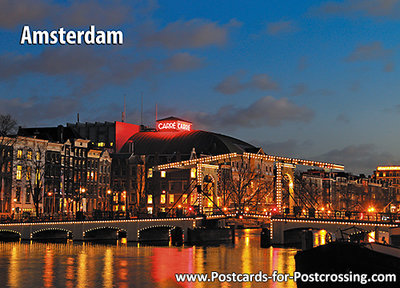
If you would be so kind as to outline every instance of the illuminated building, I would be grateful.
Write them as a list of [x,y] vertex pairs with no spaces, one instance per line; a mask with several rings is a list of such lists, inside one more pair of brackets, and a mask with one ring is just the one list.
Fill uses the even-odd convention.
[[360,211],[367,212],[369,207],[374,206],[378,212],[389,212],[388,204],[392,201],[394,188],[390,183],[382,179],[376,179],[373,177],[366,177],[362,175],[357,176],[350,173],[342,172],[336,172],[312,169],[301,173],[300,178],[296,183],[296,190],[304,195],[313,194],[309,198],[313,200],[316,210],[324,209],[354,211]]
[[[156,129],[147,129],[134,134],[127,141],[118,154],[113,154],[113,186],[119,188],[115,190],[126,190],[129,197],[129,207],[130,211],[139,209],[143,213],[150,213],[167,212],[172,208],[171,213],[184,214],[196,213],[200,209],[211,212],[215,209],[213,202],[217,205],[221,198],[219,187],[220,177],[219,165],[205,165],[184,169],[161,171],[155,170],[154,166],[209,156],[225,155],[231,153],[256,152],[260,149],[240,140],[220,134],[198,130],[193,130],[192,123],[175,117],[169,117],[156,121]],[[200,202],[197,187],[200,185],[207,196]],[[224,159],[230,166],[239,162],[239,158],[234,159]],[[269,163],[268,173],[273,174],[273,162]],[[198,183],[199,178],[205,181]]]
[[[81,211],[86,212],[111,210],[128,215],[155,214],[168,212],[173,215],[217,212],[221,208],[250,212],[282,212],[282,208],[292,209],[295,203],[289,198],[287,205],[284,198],[285,189],[294,197],[293,171],[297,165],[313,166],[322,168],[343,170],[343,166],[329,163],[277,156],[267,155],[263,150],[241,140],[221,134],[199,130],[194,130],[191,122],[175,117],[170,117],[157,120],[153,128],[121,122],[85,123],[67,124],[67,128],[62,126],[45,128],[19,128],[19,135],[34,137],[56,143],[62,144],[61,163],[52,163],[57,167],[61,166],[61,210],[71,212]],[[48,183],[57,186],[56,174],[50,174]],[[45,207],[55,207],[59,199],[53,199],[53,206],[48,198]],[[286,178],[290,180],[287,187],[281,184]],[[103,171],[100,163],[107,163],[108,167]],[[44,197],[56,195],[51,192]]]
[[5,215],[2,213],[11,213],[12,176],[13,158],[13,152],[12,139],[5,137],[0,137],[0,211],[1,215]]
[[400,165],[388,165],[386,166],[378,166],[374,172],[374,178],[391,184],[391,185],[394,189],[393,194],[393,200],[391,204],[391,208],[392,212],[398,212],[400,209]]

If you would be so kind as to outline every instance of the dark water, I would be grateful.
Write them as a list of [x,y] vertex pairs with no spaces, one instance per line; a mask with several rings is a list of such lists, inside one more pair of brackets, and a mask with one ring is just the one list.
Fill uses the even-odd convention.
[[285,248],[259,248],[259,241],[260,230],[242,230],[236,232],[236,244],[211,247],[200,247],[146,246],[135,244],[126,244],[124,239],[115,244],[63,243],[0,243],[0,287],[13,287],[17,288],[40,287],[169,287],[296,287],[295,282],[283,283],[224,283],[176,283],[175,278],[175,273],[210,273],[216,271],[223,273],[257,273],[261,270],[265,273],[272,273],[273,269],[281,273],[292,273],[295,269],[294,256],[297,250]]

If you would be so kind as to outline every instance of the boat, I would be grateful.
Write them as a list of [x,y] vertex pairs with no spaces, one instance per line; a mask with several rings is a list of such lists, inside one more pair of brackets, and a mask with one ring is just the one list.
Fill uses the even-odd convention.
[[[298,288],[309,287],[338,287],[342,288],[347,287],[372,287],[376,288],[383,287],[400,287],[400,248],[386,244],[375,242],[363,242],[359,239],[355,241],[353,236],[353,239],[340,239],[323,245],[300,251],[295,255],[296,271],[306,275],[324,274],[337,275],[332,278],[329,275],[323,282],[309,281],[312,279],[304,276],[303,280],[296,280]],[[383,282],[376,282],[370,277],[377,274],[381,274],[386,276],[379,276]]]

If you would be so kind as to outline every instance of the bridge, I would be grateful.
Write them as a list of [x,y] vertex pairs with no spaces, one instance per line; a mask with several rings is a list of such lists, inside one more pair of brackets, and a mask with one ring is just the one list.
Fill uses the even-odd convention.
[[166,218],[164,219],[145,219],[123,220],[80,221],[47,222],[27,223],[14,223],[0,224],[0,233],[18,236],[23,240],[31,240],[47,233],[52,232],[64,234],[64,238],[69,238],[73,240],[82,241],[86,240],[107,239],[110,235],[118,235],[120,232],[126,234],[127,241],[140,241],[144,238],[140,236],[146,232],[160,230],[165,230],[170,234],[173,229],[179,229],[183,235],[185,241],[187,238],[187,230],[196,226],[202,218]]
[[271,243],[277,245],[282,245],[287,244],[290,232],[299,232],[303,230],[325,230],[332,235],[339,236],[340,230],[343,230],[354,227],[367,231],[375,231],[375,239],[381,239],[379,236],[379,232],[384,232],[388,233],[390,239],[392,228],[400,227],[400,222],[380,221],[356,220],[334,219],[328,219],[296,218],[291,218],[280,216],[275,216],[271,218],[269,227],[270,231]]

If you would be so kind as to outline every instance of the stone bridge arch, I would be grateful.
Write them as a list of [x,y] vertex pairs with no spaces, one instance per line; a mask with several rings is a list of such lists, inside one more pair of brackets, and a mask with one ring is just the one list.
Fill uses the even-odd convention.
[[[37,227],[35,230],[34,228],[30,234],[30,238],[33,239],[40,239],[40,234],[53,234],[52,237],[47,236],[43,238],[50,239],[55,239],[66,238],[64,239],[72,238],[73,236],[73,231],[69,229],[61,227],[49,227],[41,228]],[[60,233],[57,234],[57,232],[64,232],[65,234],[66,232],[65,237],[61,237],[60,234]],[[58,237],[56,236],[59,235]]]
[[[165,224],[161,224],[163,225],[155,225],[144,227],[138,230],[137,234],[138,240],[139,242],[148,241],[159,241],[157,240],[165,241],[170,239],[171,235],[171,231],[178,228],[181,229],[183,228],[177,226]],[[161,233],[161,237],[157,238],[157,232],[161,232]],[[163,230],[167,231],[168,234],[162,233],[162,229]],[[147,235],[144,234],[148,231]],[[153,236],[151,232],[155,232],[153,234]]]
[[21,239],[22,237],[21,233],[15,230],[11,229],[0,229],[0,240],[16,239]]
[[91,228],[84,231],[83,232],[83,238],[86,240],[115,240],[123,236],[127,237],[128,231],[124,228],[123,228],[116,226],[110,225],[106,225],[104,226],[100,226]]

